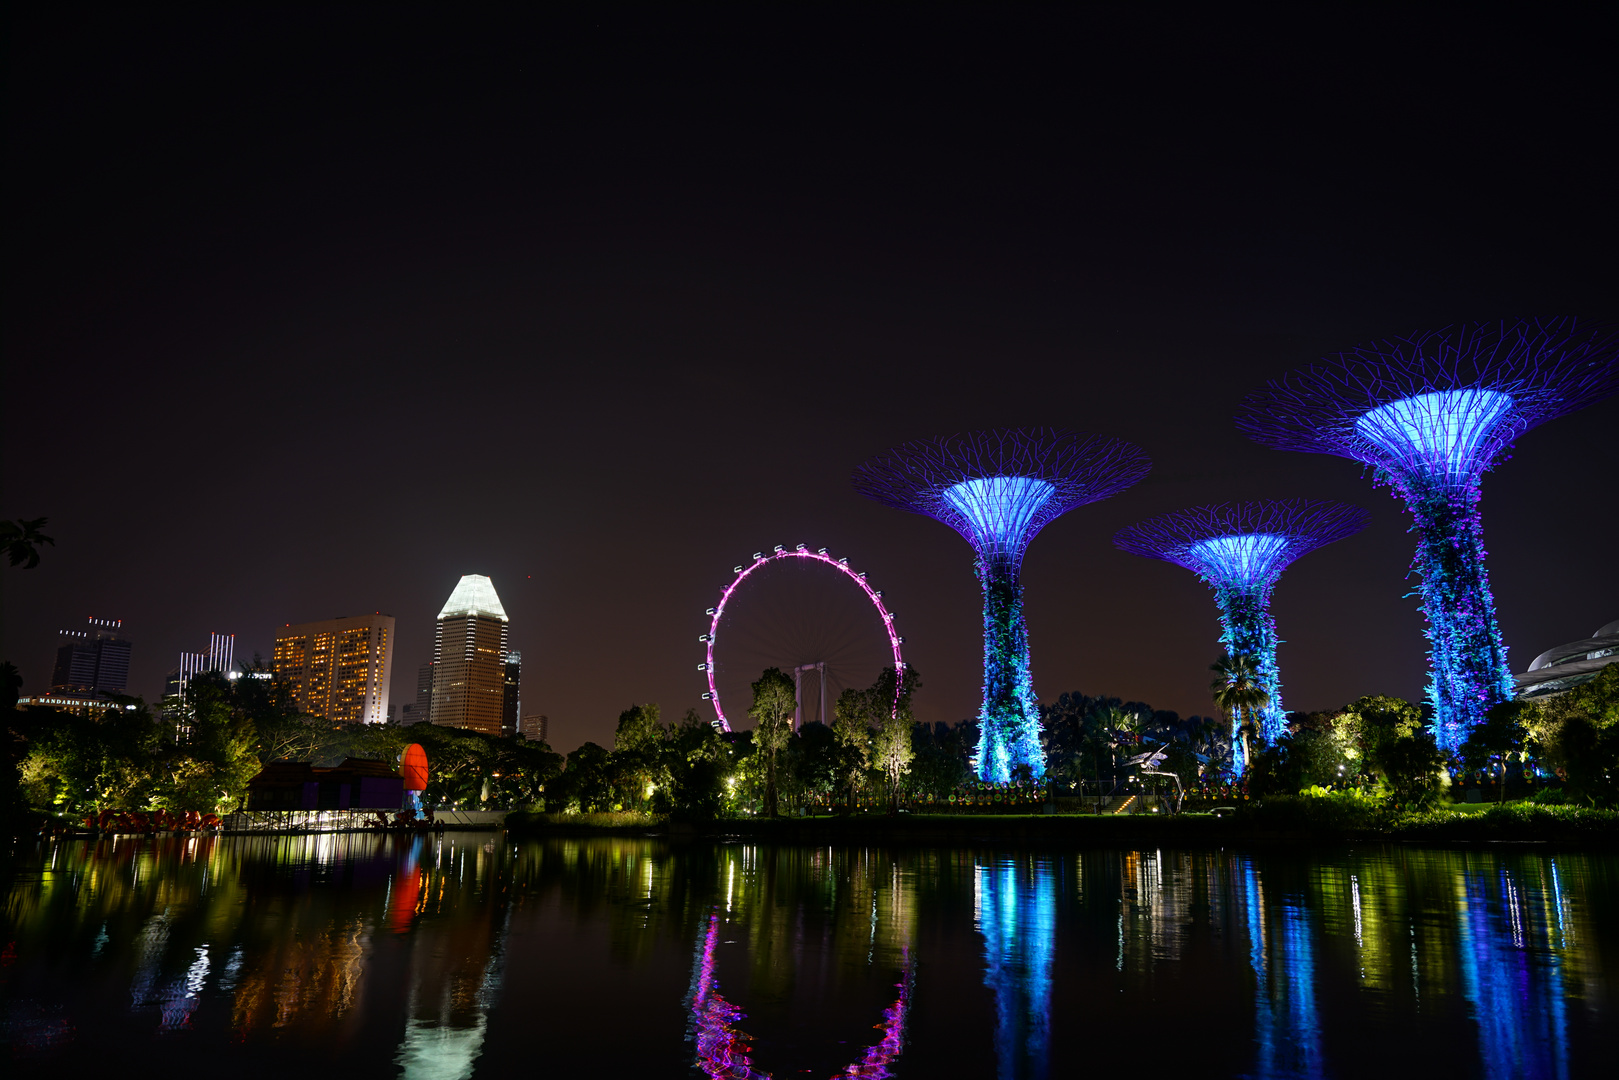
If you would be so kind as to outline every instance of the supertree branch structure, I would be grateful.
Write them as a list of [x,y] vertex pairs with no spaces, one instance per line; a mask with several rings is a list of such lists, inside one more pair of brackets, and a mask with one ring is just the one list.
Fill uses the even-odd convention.
[[1036,778],[1044,775],[1044,757],[1039,740],[1038,708],[1031,684],[1028,640],[1019,574],[1026,547],[1041,528],[1067,511],[1118,493],[1140,480],[1150,468],[1150,461],[1138,447],[1110,438],[1052,429],[995,429],[907,443],[872,458],[857,469],[852,480],[858,492],[887,505],[932,517],[958,531],[977,552],[976,569],[983,593],[984,670],[979,742],[973,762],[979,778],[1004,783],[1017,767],[1027,765]]
[[[1170,562],[1195,572],[1213,591],[1221,614],[1221,643],[1229,653],[1253,656],[1259,675],[1259,683],[1270,699],[1259,717],[1259,741],[1272,744],[1285,732],[1285,720],[1276,650],[1280,643],[1270,609],[1271,594],[1283,570],[1301,555],[1361,531],[1369,523],[1369,514],[1359,507],[1331,502],[1291,500],[1285,501],[1241,502],[1202,506],[1149,519],[1121,530],[1114,538],[1115,545],[1126,552]],[[1241,741],[1234,730],[1233,744],[1240,759]],[[1239,760],[1234,763],[1239,773],[1246,763]]]
[[1480,480],[1521,434],[1542,423],[1619,391],[1619,335],[1612,326],[1593,326],[1562,318],[1457,327],[1363,346],[1292,373],[1249,396],[1238,413],[1237,424],[1251,439],[1276,448],[1344,456],[1373,467],[1375,481],[1390,485],[1412,514],[1418,546],[1412,567],[1417,572],[1430,647],[1430,699],[1440,748],[1454,752],[1490,706],[1511,696],[1512,686],[1487,575],[1479,512]]

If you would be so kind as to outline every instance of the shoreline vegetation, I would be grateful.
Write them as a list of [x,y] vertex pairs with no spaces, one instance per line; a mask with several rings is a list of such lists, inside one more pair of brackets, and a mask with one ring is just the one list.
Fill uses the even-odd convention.
[[932,845],[983,843],[1098,845],[1147,842],[1202,845],[1367,842],[1398,842],[1442,845],[1488,843],[1551,845],[1599,849],[1619,848],[1619,811],[1516,803],[1469,808],[1469,812],[1446,809],[1398,811],[1381,807],[1348,807],[1317,799],[1285,797],[1260,801],[1218,816],[1204,812],[1178,815],[1055,813],[1009,814],[860,813],[824,816],[683,821],[667,815],[630,812],[584,814],[512,812],[504,824],[513,837],[604,835],[746,840],[775,843],[886,843]]
[[792,729],[792,681],[772,668],[755,685],[751,730],[719,732],[694,709],[667,725],[653,703],[621,712],[611,749],[588,741],[565,758],[542,743],[433,725],[333,724],[298,712],[282,679],[194,678],[186,700],[155,714],[137,698],[95,715],[64,714],[43,706],[10,711],[11,760],[0,802],[18,836],[106,830],[109,817],[134,833],[162,831],[165,822],[215,819],[229,832],[232,813],[247,812],[254,832],[323,832],[340,823],[320,818],[333,804],[297,826],[249,797],[256,775],[280,761],[327,767],[352,758],[393,766],[413,741],[425,747],[431,770],[420,800],[437,812],[500,815],[517,834],[612,829],[694,836],[748,836],[771,842],[1032,843],[1209,843],[1373,841],[1535,843],[1613,848],[1619,835],[1619,665],[1610,665],[1591,680],[1544,702],[1511,701],[1492,708],[1456,757],[1438,751],[1424,706],[1388,697],[1367,696],[1335,711],[1289,714],[1289,729],[1236,770],[1233,756],[1243,723],[1180,715],[1141,704],[1068,692],[1042,710],[1047,774],[990,784],[975,778],[976,723],[922,725],[910,715],[910,694],[921,684],[914,671],[885,670],[869,690],[845,689],[830,727],[813,721]]

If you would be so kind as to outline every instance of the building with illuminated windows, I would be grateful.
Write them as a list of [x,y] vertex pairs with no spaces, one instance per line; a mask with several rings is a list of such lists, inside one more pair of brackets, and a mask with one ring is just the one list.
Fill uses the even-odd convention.
[[127,687],[132,643],[123,636],[121,620],[101,619],[90,617],[84,629],[60,631],[59,636],[62,642],[58,647],[50,686],[53,691],[98,691],[104,693],[120,693]]
[[378,613],[371,616],[348,617],[286,626],[276,633],[271,667],[276,677],[289,683],[300,711],[336,722],[384,723],[387,717],[395,618]]
[[548,716],[543,714],[529,714],[522,717],[520,732],[526,740],[548,743]]
[[225,673],[227,677],[234,678],[234,634],[211,633],[208,651],[196,653],[181,652],[179,666],[169,672],[165,684],[165,697],[184,702],[187,688],[194,677],[209,671],[217,671]]
[[520,705],[521,665],[521,653],[515,650],[506,653],[504,668],[504,685],[502,731],[503,736],[509,737],[519,733],[521,712]]
[[461,728],[492,736],[502,735],[505,713],[509,619],[489,577],[482,575],[463,575],[437,618],[432,681],[431,723]]

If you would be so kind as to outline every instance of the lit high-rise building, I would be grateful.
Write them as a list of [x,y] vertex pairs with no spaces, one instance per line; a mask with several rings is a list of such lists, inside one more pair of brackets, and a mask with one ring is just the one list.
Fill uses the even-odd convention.
[[219,671],[229,674],[233,669],[234,647],[234,634],[211,633],[208,651],[196,653],[181,652],[179,666],[168,674],[165,686],[165,697],[174,697],[183,703],[186,695],[186,689],[192,679],[207,671]]
[[290,684],[300,710],[336,722],[384,723],[387,717],[395,618],[380,614],[350,617],[286,626],[277,632],[272,659],[273,673]]
[[509,737],[518,733],[520,716],[521,654],[514,650],[507,653],[504,666],[504,684],[502,734]]
[[458,727],[497,737],[502,733],[505,705],[505,673],[509,620],[489,577],[482,575],[463,575],[437,618],[433,671],[431,720],[435,725]]
[[58,646],[51,684],[52,691],[91,690],[107,693],[121,692],[127,687],[132,643],[123,637],[120,620],[91,618],[87,620],[87,629],[60,631],[63,643]]
[[548,742],[548,716],[543,714],[530,714],[523,717],[521,723],[521,733],[528,741]]

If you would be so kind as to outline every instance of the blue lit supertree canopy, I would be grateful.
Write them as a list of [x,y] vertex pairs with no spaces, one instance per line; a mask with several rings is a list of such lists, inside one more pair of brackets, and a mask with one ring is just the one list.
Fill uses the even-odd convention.
[[[1280,642],[1269,607],[1273,590],[1284,568],[1303,554],[1362,530],[1370,520],[1367,511],[1349,504],[1304,500],[1229,503],[1198,507],[1153,518],[1123,529],[1115,537],[1115,545],[1124,551],[1173,563],[1197,573],[1213,590],[1221,613],[1222,643],[1229,653],[1253,656],[1261,685],[1270,699],[1259,717],[1259,741],[1271,745],[1284,733],[1285,720],[1276,650]],[[1232,741],[1241,755],[1239,738]]]
[[907,443],[864,462],[853,476],[854,487],[863,494],[886,505],[930,516],[954,528],[977,552],[976,569],[983,591],[984,673],[979,742],[973,762],[980,779],[1005,782],[1019,766],[1027,765],[1036,778],[1044,775],[1044,757],[1039,740],[1038,709],[1030,677],[1029,650],[1019,573],[1026,548],[1041,528],[1070,509],[1114,495],[1139,481],[1151,467],[1146,454],[1132,444],[1104,437],[1051,429],[995,429]]
[[1464,326],[1361,346],[1285,376],[1246,398],[1237,418],[1238,426],[1255,441],[1282,449],[1338,455],[1364,463],[1408,505],[1418,542],[1412,569],[1418,574],[1430,648],[1429,694],[1439,746],[1454,753],[1491,705],[1512,697],[1512,683],[1488,581],[1478,505],[1482,475],[1503,457],[1519,435],[1544,422],[1619,391],[1619,335],[1613,327],[1585,325],[1572,318]]

